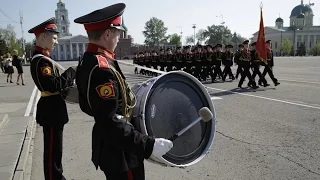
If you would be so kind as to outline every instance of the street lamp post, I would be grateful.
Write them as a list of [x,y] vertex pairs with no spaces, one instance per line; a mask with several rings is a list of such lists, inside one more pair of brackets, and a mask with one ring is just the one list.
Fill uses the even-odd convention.
[[[222,27],[225,23],[223,19],[223,15],[221,14],[220,16],[216,16],[216,17],[220,17],[221,19],[221,23],[220,23]],[[223,35],[221,39],[221,44],[223,44]]]
[[224,25],[225,23],[223,19],[223,15],[219,15],[221,16],[217,16],[215,17],[220,17],[221,19],[221,23],[219,24]]
[[183,40],[182,41],[183,36],[181,35],[183,35],[182,28],[183,27],[179,26],[176,28],[180,28],[180,36],[181,46],[182,48],[183,44],[182,42]]
[[193,24],[192,28],[194,29],[194,45],[196,45],[196,38],[195,34],[196,24]]

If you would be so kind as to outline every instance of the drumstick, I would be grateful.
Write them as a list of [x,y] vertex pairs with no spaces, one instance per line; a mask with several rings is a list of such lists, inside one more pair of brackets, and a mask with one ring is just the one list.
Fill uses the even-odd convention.
[[204,107],[200,109],[199,112],[200,117],[198,117],[195,121],[191,122],[188,126],[183,129],[169,138],[169,140],[173,141],[184,133],[191,128],[197,123],[202,120],[205,122],[206,122],[210,121],[213,117],[213,115],[209,108],[205,107]]

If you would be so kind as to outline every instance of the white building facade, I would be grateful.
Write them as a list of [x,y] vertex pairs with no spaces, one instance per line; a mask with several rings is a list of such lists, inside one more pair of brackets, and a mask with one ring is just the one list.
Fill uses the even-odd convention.
[[[320,43],[320,26],[313,26],[313,19],[314,15],[311,8],[312,4],[304,4],[302,0],[301,0],[301,4],[294,7],[291,12],[290,19],[290,26],[286,27],[283,26],[284,22],[282,18],[277,18],[275,22],[275,26],[265,26],[265,33],[266,39],[270,39],[272,42],[272,48],[274,51],[274,53],[280,53],[281,44],[284,39],[288,39],[293,43],[293,47],[295,51],[296,51],[302,42],[305,46],[307,51],[315,45]],[[255,41],[257,40],[258,32],[253,34],[253,40]]]
[[55,10],[55,14],[57,27],[60,33],[59,32],[58,39],[58,43],[55,48],[51,53],[51,57],[55,60],[60,61],[65,61],[78,60],[83,54],[86,50],[88,46],[88,39],[87,37],[82,35],[72,36],[72,35],[69,30],[70,24],[68,16],[68,11],[65,6],[65,2],[64,4],[61,0],[57,3],[57,9]]

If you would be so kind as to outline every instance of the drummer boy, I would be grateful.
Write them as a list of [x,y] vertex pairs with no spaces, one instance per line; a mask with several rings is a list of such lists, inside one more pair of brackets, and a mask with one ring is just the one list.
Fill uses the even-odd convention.
[[92,160],[97,169],[99,166],[108,180],[145,180],[144,163],[144,159],[148,159],[152,155],[155,157],[160,158],[170,150],[174,146],[171,141],[161,138],[156,138],[144,135],[137,131],[128,121],[130,118],[125,119],[124,117],[130,117],[128,103],[132,102],[131,98],[128,99],[132,93],[118,64],[114,57],[114,51],[116,47],[121,33],[127,30],[122,21],[122,15],[125,9],[126,5],[122,3],[118,3],[92,12],[74,20],[75,23],[84,24],[84,27],[87,32],[89,41],[88,47],[78,65],[76,82],[79,93],[79,104],[82,111],[95,118],[95,122],[92,135]]

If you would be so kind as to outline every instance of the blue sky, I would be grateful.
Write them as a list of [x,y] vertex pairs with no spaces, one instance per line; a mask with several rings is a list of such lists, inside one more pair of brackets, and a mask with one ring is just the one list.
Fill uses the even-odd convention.
[[[245,37],[250,38],[253,33],[258,30],[259,24],[259,8],[261,1],[263,4],[264,22],[266,26],[274,26],[276,18],[280,15],[284,20],[286,27],[288,24],[291,11],[295,6],[300,4],[301,0],[264,0],[260,1],[256,0],[176,0],[125,0],[121,1],[115,0],[62,0],[65,4],[69,12],[70,28],[70,32],[74,35],[82,34],[86,35],[83,26],[73,23],[74,19],[95,10],[115,3],[122,2],[126,3],[127,7],[124,14],[125,23],[129,29],[128,33],[133,37],[135,43],[143,43],[144,37],[142,33],[145,23],[152,17],[156,17],[163,20],[168,29],[168,34],[183,32],[183,39],[188,36],[193,34],[192,24],[196,24],[197,28],[196,30],[205,28],[209,25],[222,23],[222,18],[217,16],[223,16],[223,20],[232,32],[236,31]],[[55,16],[55,11],[59,0],[1,0],[1,9],[4,13],[0,12],[0,27],[4,29],[11,19],[15,21],[19,21],[19,11],[23,11],[24,23],[24,36],[29,41],[33,39],[33,35],[27,33],[28,30],[38,24],[50,18]],[[315,25],[320,25],[320,1],[317,5],[317,0],[311,0],[311,3],[316,3],[313,7]],[[21,37],[21,29],[19,23],[12,23],[15,27],[16,32],[18,37]],[[304,0],[304,3],[309,3],[309,1]]]

